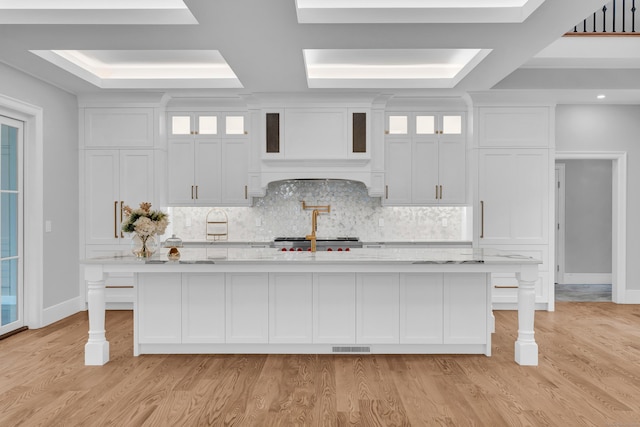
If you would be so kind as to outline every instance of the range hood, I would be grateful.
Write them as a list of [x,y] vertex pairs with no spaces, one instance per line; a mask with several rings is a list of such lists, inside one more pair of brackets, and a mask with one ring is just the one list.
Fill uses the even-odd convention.
[[353,161],[350,161],[349,168],[344,168],[336,167],[336,162],[332,162],[332,168],[326,168],[309,165],[303,168],[296,167],[294,168],[274,168],[271,170],[249,175],[249,195],[253,197],[264,197],[269,183],[278,181],[293,180],[342,180],[355,181],[363,183],[367,189],[369,196],[374,197],[382,197],[384,194],[384,173],[380,172],[372,172],[368,170],[368,167],[363,170],[353,170]]

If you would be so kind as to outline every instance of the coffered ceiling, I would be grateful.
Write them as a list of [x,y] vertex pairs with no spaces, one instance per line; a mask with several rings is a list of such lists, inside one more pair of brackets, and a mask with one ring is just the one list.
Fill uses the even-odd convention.
[[0,61],[76,94],[122,90],[165,90],[183,95],[207,96],[262,93],[371,92],[388,94],[437,96],[489,91],[550,91],[590,96],[603,89],[632,95],[639,91],[640,38],[627,38],[625,49],[599,45],[597,49],[583,46],[591,38],[561,38],[564,33],[604,4],[605,0],[183,0],[56,0],[0,0]]

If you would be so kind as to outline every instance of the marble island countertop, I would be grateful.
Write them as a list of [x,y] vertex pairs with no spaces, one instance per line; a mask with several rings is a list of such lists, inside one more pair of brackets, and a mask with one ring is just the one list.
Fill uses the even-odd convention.
[[[386,244],[393,245],[407,245],[411,246],[418,245],[451,246],[456,245],[469,246],[473,245],[471,241],[463,240],[459,241],[453,240],[433,240],[429,241],[421,240],[379,240],[375,241],[360,241],[364,245],[382,245]],[[182,246],[187,247],[260,247],[269,246],[274,241],[270,240],[271,241],[184,241]],[[317,238],[322,239],[322,237]]]
[[210,248],[186,247],[181,249],[181,261],[169,261],[166,257],[167,249],[162,249],[152,257],[145,260],[140,260],[131,255],[124,254],[119,256],[91,258],[83,261],[84,264],[156,264],[160,265],[191,264],[309,264],[471,264],[540,264],[541,261],[519,253],[486,248],[378,248],[374,249],[362,248],[339,252],[284,252],[274,248],[250,248],[218,247]]

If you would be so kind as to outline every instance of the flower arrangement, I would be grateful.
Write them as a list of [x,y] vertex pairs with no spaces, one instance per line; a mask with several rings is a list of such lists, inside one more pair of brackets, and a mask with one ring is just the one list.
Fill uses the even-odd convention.
[[125,232],[134,232],[141,236],[147,236],[155,234],[164,234],[169,222],[167,218],[167,214],[159,210],[151,210],[151,203],[143,202],[138,209],[133,209],[126,205],[122,208],[126,217],[126,221],[122,225],[122,230]]
[[151,210],[151,203],[143,202],[138,209],[133,209],[126,205],[122,208],[126,219],[122,224],[122,231],[130,233],[134,233],[140,241],[142,247],[134,249],[134,254],[139,257],[148,257],[152,255],[154,251],[149,248],[149,242],[155,242],[153,236],[157,234],[164,234],[169,222],[166,213],[159,210]]

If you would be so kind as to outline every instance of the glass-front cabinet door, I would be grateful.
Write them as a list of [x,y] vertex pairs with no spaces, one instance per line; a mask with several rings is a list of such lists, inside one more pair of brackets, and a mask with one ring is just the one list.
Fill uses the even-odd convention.
[[218,134],[218,113],[169,113],[169,137],[173,138],[201,136],[210,137]]
[[464,117],[462,113],[426,113],[419,112],[415,113],[388,113],[386,117],[386,123],[385,134],[389,135],[404,136],[416,136],[439,135],[461,136],[464,135]]
[[234,113],[214,112],[216,113],[200,112],[173,112],[168,114],[168,131],[170,139],[174,139],[186,137],[197,137],[209,138],[218,136],[225,137],[243,136],[248,134],[246,127],[246,116],[243,112]]
[[[385,177],[386,183],[383,205],[451,205],[464,204],[466,200],[466,141],[464,113],[452,113],[420,111],[410,112],[390,112],[386,113],[385,132]],[[404,160],[400,160],[400,153],[404,155]]]

